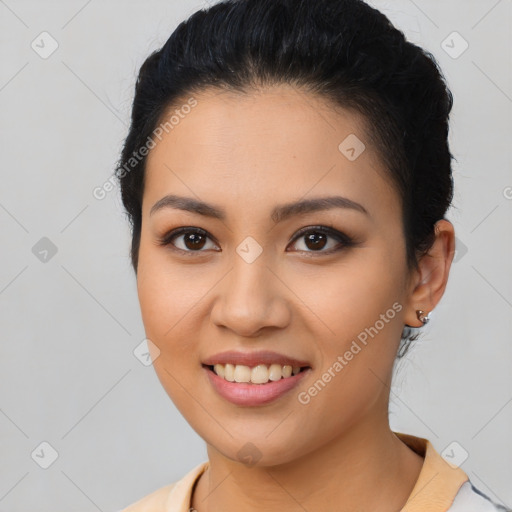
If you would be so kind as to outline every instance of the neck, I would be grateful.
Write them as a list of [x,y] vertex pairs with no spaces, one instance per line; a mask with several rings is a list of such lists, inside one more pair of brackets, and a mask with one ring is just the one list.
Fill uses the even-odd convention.
[[270,467],[249,467],[227,458],[208,445],[209,467],[198,482],[193,497],[192,506],[199,512],[218,510],[229,512],[243,510],[248,512],[265,510],[270,512],[301,508],[310,512],[333,510],[340,512],[367,509],[371,509],[375,512],[387,512],[401,510],[408,498],[418,478],[424,460],[403,443],[390,429],[386,415],[385,422],[368,421],[361,423],[316,450],[290,462]]

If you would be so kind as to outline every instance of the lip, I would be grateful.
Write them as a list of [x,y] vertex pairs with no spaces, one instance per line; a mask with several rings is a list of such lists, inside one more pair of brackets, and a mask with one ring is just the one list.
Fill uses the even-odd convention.
[[282,378],[278,381],[270,381],[265,384],[242,383],[230,382],[219,376],[208,367],[203,365],[203,369],[207,374],[209,380],[212,386],[219,395],[230,402],[236,405],[253,407],[268,404],[276,400],[295,388],[304,377],[311,372],[311,368],[306,369],[295,375],[287,378]]
[[299,366],[302,367],[312,367],[309,362],[296,359],[271,351],[256,351],[252,352],[226,351],[212,356],[202,361],[203,365],[212,366],[216,364],[223,364],[246,365],[244,366],[254,367],[260,364],[269,365],[273,364],[288,365],[295,367]]

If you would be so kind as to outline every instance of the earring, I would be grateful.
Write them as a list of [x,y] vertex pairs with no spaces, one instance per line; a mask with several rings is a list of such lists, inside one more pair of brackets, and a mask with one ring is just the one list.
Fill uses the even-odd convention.
[[417,317],[423,324],[423,325],[427,324],[430,319],[430,317],[429,319],[430,313],[426,315],[425,316],[424,311],[420,310],[418,310],[416,311]]

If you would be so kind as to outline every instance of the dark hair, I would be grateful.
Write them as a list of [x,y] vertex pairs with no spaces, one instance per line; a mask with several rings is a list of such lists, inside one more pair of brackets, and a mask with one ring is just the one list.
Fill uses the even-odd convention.
[[[429,250],[435,238],[434,224],[443,218],[453,199],[453,181],[451,171],[451,155],[448,144],[448,119],[454,100],[432,53],[406,41],[403,33],[392,25],[385,15],[360,0],[225,0],[199,11],[178,26],[161,49],[151,54],[140,68],[135,90],[130,128],[116,170],[120,184],[123,203],[132,227],[131,259],[133,268],[137,272],[142,217],[141,208],[144,186],[145,156],[140,156],[139,149],[144,147],[170,107],[178,105],[188,96],[213,88],[226,91],[249,92],[262,87],[286,83],[322,97],[332,105],[350,109],[363,115],[367,132],[365,136],[375,146],[401,198],[408,268],[417,267],[419,257]],[[418,338],[409,326],[405,326],[401,342]],[[399,357],[406,353],[401,346]]]

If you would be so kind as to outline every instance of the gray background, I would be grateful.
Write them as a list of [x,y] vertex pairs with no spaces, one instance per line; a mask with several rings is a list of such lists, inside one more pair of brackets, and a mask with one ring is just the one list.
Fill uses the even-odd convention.
[[[150,52],[163,44],[177,24],[205,3],[198,1],[48,1],[0,0],[0,30],[1,46],[0,91],[2,158],[0,198],[0,316],[2,335],[0,366],[0,511],[115,511],[182,476],[207,457],[203,442],[185,422],[163,390],[151,366],[145,366],[133,353],[145,338],[129,256],[129,233],[117,189],[98,201],[91,192],[110,178],[127,128],[136,71]],[[390,415],[393,429],[429,438],[439,452],[453,449],[461,464],[476,486],[497,501],[512,504],[512,342],[512,269],[512,183],[510,142],[512,135],[511,0],[404,1],[374,2],[413,41],[430,50],[439,61],[455,97],[450,136],[456,184],[455,206],[448,216],[456,228],[458,249],[445,296],[434,312],[421,341],[398,367],[391,396]],[[51,50],[52,39],[59,44],[55,52],[43,59],[40,53]],[[52,449],[58,456],[52,464]]]

